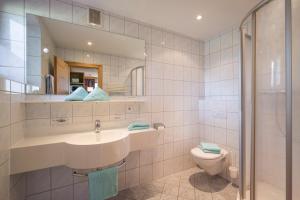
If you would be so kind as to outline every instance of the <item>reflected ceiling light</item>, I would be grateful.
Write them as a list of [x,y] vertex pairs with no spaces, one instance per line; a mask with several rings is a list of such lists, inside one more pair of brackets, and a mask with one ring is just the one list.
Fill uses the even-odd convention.
[[197,15],[196,19],[199,20],[203,19],[202,18],[202,16],[201,15]]
[[88,46],[92,46],[93,43],[90,41],[88,42],[87,43]]
[[49,53],[49,49],[45,47],[44,49],[43,47],[43,51],[45,54]]
[[85,56],[89,58],[91,56],[88,54]]
[[147,55],[145,51],[144,54],[145,58]]

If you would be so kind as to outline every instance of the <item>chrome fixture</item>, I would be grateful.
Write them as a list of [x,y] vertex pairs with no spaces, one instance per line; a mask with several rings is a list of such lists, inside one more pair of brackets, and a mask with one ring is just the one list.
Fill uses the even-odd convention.
[[[126,160],[124,159],[118,163],[105,167],[101,168],[94,169],[90,171],[100,171],[104,169],[111,168],[109,167],[114,167],[114,166],[118,168],[119,169],[123,167],[126,163]],[[78,172],[81,170],[75,170],[74,168],[73,172],[73,176],[80,177],[88,177],[88,173],[82,173]]]
[[100,120],[95,120],[95,131],[96,133],[100,133],[101,131],[101,124]]

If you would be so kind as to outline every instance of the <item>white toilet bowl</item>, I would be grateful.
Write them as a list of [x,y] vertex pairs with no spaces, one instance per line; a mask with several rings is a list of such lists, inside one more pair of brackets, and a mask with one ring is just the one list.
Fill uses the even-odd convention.
[[227,166],[227,160],[228,152],[224,149],[222,149],[220,154],[206,153],[202,151],[199,147],[194,147],[196,148],[191,149],[191,153],[194,161],[206,172],[210,175],[216,175],[222,172]]

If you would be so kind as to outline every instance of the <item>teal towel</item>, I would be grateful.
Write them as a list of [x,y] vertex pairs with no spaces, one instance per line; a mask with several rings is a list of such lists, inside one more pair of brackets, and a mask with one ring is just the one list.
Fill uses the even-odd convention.
[[82,87],[78,87],[76,90],[69,95],[65,97],[65,101],[82,101],[87,95],[88,97],[88,92]]
[[110,98],[105,91],[104,91],[100,88],[99,87],[95,87],[94,90],[83,99],[85,101],[100,101],[109,100]]
[[88,174],[89,186],[89,200],[104,200],[111,197],[116,196],[118,192],[118,172],[117,167],[111,167],[113,168],[104,169],[100,171],[91,172]]
[[209,143],[202,143],[201,142],[200,147],[205,153],[211,153],[220,154],[221,150],[221,149],[217,144]]
[[129,124],[128,129],[129,131],[136,130],[148,129],[150,126],[149,124],[145,122],[141,122],[135,121],[136,122],[131,122],[133,123]]

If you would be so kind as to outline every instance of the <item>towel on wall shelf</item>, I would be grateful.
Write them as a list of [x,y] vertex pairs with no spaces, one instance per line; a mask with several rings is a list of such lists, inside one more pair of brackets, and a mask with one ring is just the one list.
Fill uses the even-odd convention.
[[76,90],[69,95],[65,97],[65,101],[83,101],[85,97],[89,96],[88,95],[88,92],[82,87],[78,87]]

